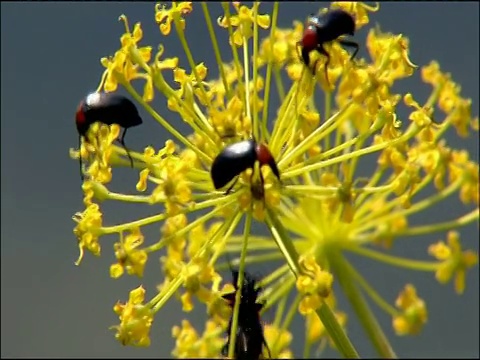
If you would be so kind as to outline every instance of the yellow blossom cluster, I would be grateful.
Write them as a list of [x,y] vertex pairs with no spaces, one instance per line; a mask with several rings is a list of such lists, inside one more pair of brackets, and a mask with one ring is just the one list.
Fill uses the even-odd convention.
[[[472,101],[461,96],[460,88],[436,61],[420,66],[411,61],[407,36],[383,32],[379,26],[369,29],[365,46],[368,58],[350,60],[351,55],[336,40],[324,45],[330,60],[314,50],[309,55],[316,69],[309,69],[298,54],[306,24],[298,18],[289,29],[276,26],[280,4],[273,2],[271,15],[262,13],[258,1],[250,7],[237,2],[220,4],[224,14],[214,21],[207,3],[177,2],[156,6],[153,20],[159,25],[160,37],[177,36],[185,56],[164,58],[165,46],[142,46],[143,32],[140,22],[131,28],[125,15],[119,16],[126,29],[113,56],[101,58],[104,71],[97,91],[113,92],[122,87],[150,118],[171,135],[162,148],[146,147],[141,151],[131,151],[138,180],[135,194],[119,194],[108,189],[116,167],[126,166],[125,150],[113,144],[121,132],[118,125],[93,124],[79,150],[71,150],[71,157],[89,163],[83,185],[85,210],[73,216],[80,254],[78,265],[86,250],[100,257],[102,236],[117,233],[119,240],[113,246],[116,262],[109,267],[112,279],[126,274],[142,277],[148,260],[160,259],[162,277],[152,297],[146,300],[143,286],[131,291],[127,304],[116,303],[114,310],[120,320],[115,337],[124,345],[149,346],[152,323],[167,301],[177,298],[185,313],[204,307],[208,316],[202,335],[185,319],[171,331],[176,343],[172,354],[178,358],[219,357],[225,344],[225,331],[230,319],[238,315],[238,305],[231,312],[222,295],[233,288],[220,274],[233,264],[239,265],[238,289],[242,287],[243,273],[250,264],[272,262],[273,271],[261,279],[261,313],[251,315],[259,321],[264,312],[276,307],[275,320],[264,326],[264,334],[250,335],[238,328],[236,344],[268,346],[272,357],[293,358],[290,324],[297,313],[305,320],[305,357],[313,345],[320,351],[328,345],[347,357],[359,356],[346,334],[347,317],[334,300],[342,295],[332,287],[337,281],[381,357],[396,356],[366,304],[365,295],[392,317],[392,326],[398,335],[417,334],[427,322],[427,307],[412,284],[406,285],[393,306],[384,300],[344,255],[349,252],[389,265],[412,270],[430,271],[442,285],[453,279],[456,293],[464,293],[466,272],[478,262],[476,251],[464,250],[460,242],[460,227],[479,221],[479,166],[466,150],[451,147],[445,134],[453,128],[460,137],[478,136],[478,118],[471,114]],[[213,79],[210,65],[194,59],[187,38],[188,18],[202,12],[220,75]],[[155,215],[112,226],[104,226],[101,201],[127,202],[159,209]],[[427,251],[435,260],[410,260],[393,254],[393,243],[407,237],[447,232],[447,240],[429,246]],[[236,170],[232,192],[214,188],[210,171],[215,160],[224,155],[227,147],[251,138],[256,146],[247,153],[230,154],[232,162],[224,166],[225,174]],[[371,15],[381,8],[358,2],[333,2],[329,8],[319,9],[318,16],[327,16],[330,9],[341,9],[354,18],[357,29],[369,25]],[[413,218],[444,201],[454,194],[462,203],[449,220],[411,225]],[[412,92],[398,93],[393,86],[418,71],[431,93],[424,104]],[[159,240],[146,237],[145,227],[155,225],[160,231]],[[168,109],[161,113],[154,108],[153,99],[163,98]],[[220,51],[219,34],[227,34],[229,51]],[[188,125],[192,133],[182,134],[178,124]],[[272,163],[279,169],[280,177],[276,177]],[[263,226],[269,235],[259,232],[258,225]],[[144,91],[135,90],[138,79]],[[296,295],[290,304],[288,294]],[[223,255],[229,263],[220,263]]]

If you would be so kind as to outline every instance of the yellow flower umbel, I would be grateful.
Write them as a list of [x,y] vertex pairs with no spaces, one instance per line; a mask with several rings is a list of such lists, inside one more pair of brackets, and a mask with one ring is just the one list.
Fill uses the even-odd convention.
[[[379,27],[369,30],[366,46],[369,58],[350,61],[350,55],[336,41],[326,45],[330,60],[325,79],[325,57],[312,51],[311,64],[318,60],[315,77],[298,56],[297,43],[303,35],[303,18],[293,23],[293,28],[279,29],[276,23],[280,5],[274,2],[272,14],[262,14],[256,1],[251,8],[237,3],[222,3],[223,15],[213,22],[207,3],[173,2],[171,6],[156,6],[154,17],[163,36],[177,35],[186,57],[163,58],[164,46],[140,46],[143,34],[139,22],[131,31],[125,15],[120,16],[127,30],[121,37],[121,47],[112,57],[101,59],[105,70],[98,90],[113,91],[122,86],[148,115],[173,136],[160,150],[148,145],[142,152],[131,151],[139,178],[136,189],[143,194],[120,194],[106,189],[116,166],[126,165],[118,156],[124,149],[109,146],[119,133],[93,129],[101,145],[92,150],[95,156],[84,185],[86,211],[75,216],[79,247],[99,256],[101,236],[118,233],[120,240],[113,246],[118,262],[110,268],[115,279],[125,272],[142,277],[146,261],[153,256],[161,259],[163,275],[157,294],[143,305],[144,292],[114,309],[120,316],[117,338],[125,344],[146,345],[151,322],[167,301],[176,297],[188,314],[196,303],[206,307],[210,316],[202,337],[186,320],[172,331],[177,343],[173,354],[178,357],[213,357],[221,347],[219,340],[229,316],[222,302],[219,271],[227,267],[216,262],[224,254],[237,254],[241,281],[246,264],[283,260],[282,265],[262,279],[264,310],[277,306],[276,320],[265,328],[265,337],[273,356],[294,357],[289,348],[293,336],[288,330],[294,316],[300,313],[306,322],[304,358],[310,356],[310,347],[330,344],[346,357],[359,356],[345,333],[346,315],[335,308],[333,284],[340,284],[381,358],[395,356],[365,299],[364,293],[392,317],[395,330],[400,335],[417,333],[427,320],[426,304],[417,297],[414,285],[407,285],[394,306],[382,298],[343,255],[348,251],[392,266],[430,272],[443,284],[455,274],[456,292],[463,292],[465,271],[476,263],[476,253],[462,250],[457,232],[449,232],[447,245],[440,243],[429,248],[436,261],[411,260],[387,253],[395,241],[413,236],[444,233],[479,220],[478,163],[470,159],[467,151],[450,148],[444,134],[453,127],[462,138],[478,130],[478,118],[471,118],[471,100],[462,98],[459,86],[434,62],[419,69],[423,81],[433,89],[424,105],[411,93],[395,93],[393,86],[419,68],[409,59],[409,41],[405,36],[381,32]],[[230,194],[213,186],[210,171],[213,161],[227,145],[250,138],[267,146],[280,171],[280,182],[269,167],[257,162],[241,173]],[[214,80],[210,75],[211,65],[193,57],[186,34],[189,18],[203,12],[220,76]],[[158,214],[112,226],[103,226],[99,202],[107,200],[161,206]],[[419,216],[455,193],[463,204],[447,221],[410,225],[412,216]],[[355,17],[357,29],[369,24],[370,13],[380,9],[360,3],[337,2],[330,6],[350,12]],[[160,240],[144,239],[142,228],[154,224],[162,230]],[[158,113],[151,104],[153,98],[163,97],[169,111]],[[220,50],[217,33],[229,34],[228,51]],[[252,222],[264,224],[270,235],[255,234]],[[190,126],[191,134],[183,135],[177,128],[180,123]],[[287,296],[292,292],[296,297],[285,315]],[[139,93],[131,83],[140,79],[144,93]],[[243,223],[243,234],[238,234],[239,223]],[[272,93],[281,100],[277,105]]]

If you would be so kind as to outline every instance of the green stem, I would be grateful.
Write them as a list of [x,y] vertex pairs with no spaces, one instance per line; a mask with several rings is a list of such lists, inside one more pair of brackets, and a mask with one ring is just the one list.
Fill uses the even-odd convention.
[[260,301],[264,301],[265,305],[262,309],[260,313],[262,315],[276,303],[281,299],[288,296],[288,294],[292,291],[295,284],[295,279],[292,277],[289,278],[285,276],[278,280],[275,284],[269,287],[269,292],[267,296],[265,292],[261,294],[258,300]]
[[[258,67],[257,63],[258,61],[258,24],[257,20],[258,16],[258,9],[259,3],[254,1],[253,8],[253,15],[254,19],[253,28],[253,87],[253,93],[252,95],[253,99],[252,103],[253,109],[253,116],[251,120],[253,123],[253,131],[255,139],[259,139],[260,126],[259,121],[257,97],[257,89]],[[249,92],[249,86],[245,89]],[[246,106],[251,106],[248,102]],[[259,140],[264,140],[263,138]]]
[[298,293],[291,305],[288,311],[282,324],[281,328],[279,328],[279,334],[276,339],[273,345],[272,350],[273,354],[278,355],[279,351],[277,351],[277,347],[282,334],[289,328],[294,317],[297,312],[298,307],[302,299],[301,295]]
[[335,315],[331,309],[325,301],[324,301],[319,309],[315,310],[317,314],[335,345],[341,354],[346,358],[360,358],[359,354],[353,346],[346,334],[344,330],[338,321]]
[[397,358],[388,340],[382,330],[361,292],[356,285],[353,274],[354,270],[339,251],[332,251],[328,256],[329,262],[334,275],[338,280],[340,285],[354,310],[374,347],[382,358]]
[[[102,227],[98,230],[98,234],[104,235],[118,232],[127,230],[136,227],[140,227],[148,225],[165,220],[173,215],[162,212],[162,213],[127,223],[119,224],[120,225]],[[229,206],[226,204],[232,204],[236,202],[236,200],[226,201],[225,198],[217,198],[215,199],[207,200],[201,203],[196,204],[195,211],[201,210],[206,208],[224,205],[225,206]],[[175,215],[193,212],[187,207],[183,208],[177,213]]]
[[273,237],[279,249],[285,258],[293,274],[297,277],[301,273],[300,269],[298,265],[298,253],[297,253],[293,243],[283,225],[277,217],[275,213],[269,209],[267,209],[267,213],[266,222]]
[[[292,241],[283,225],[274,212],[269,209],[267,211],[266,223],[272,235],[280,250],[284,256],[293,274],[297,277],[301,274],[301,270],[298,264],[298,259],[299,257]],[[349,339],[330,308],[324,301],[322,305],[316,312],[325,328],[335,344],[339,352],[346,358],[359,358],[358,353]]]
[[209,12],[208,7],[206,2],[202,2],[202,8],[209,33],[211,39],[215,57],[218,65],[219,73],[223,83],[228,99],[231,99],[232,95],[231,94],[231,90],[227,83],[226,76],[223,65],[223,62],[221,57],[221,53],[216,36],[216,35]]
[[244,242],[242,250],[240,259],[239,274],[236,286],[237,289],[236,294],[231,328],[230,331],[229,338],[228,357],[232,359],[234,358],[236,341],[236,337],[238,325],[239,311],[240,307],[244,278],[245,259],[248,249],[248,240],[251,230],[251,221],[252,217],[251,212],[247,212],[245,223],[244,232]]
[[286,304],[288,297],[284,296],[286,297],[282,297],[278,303],[276,313],[275,318],[273,322],[273,326],[277,329],[280,325],[282,317],[283,319],[283,314],[285,310]]
[[442,231],[451,230],[458,227],[464,226],[476,220],[478,221],[479,216],[479,212],[478,208],[454,220],[438,223],[431,224],[422,226],[412,227],[407,228],[396,233],[395,236],[408,236],[428,234]]
[[368,282],[359,272],[353,270],[352,274],[354,275],[355,279],[371,299],[383,310],[391,316],[397,316],[399,312],[396,308],[391,305],[385,300],[380,295]]
[[[273,55],[271,60],[270,58],[267,65],[265,84],[264,97],[264,102],[262,118],[262,125],[263,137],[267,143],[269,142],[270,136],[268,129],[268,121],[269,107],[270,95],[271,81],[273,61]],[[270,34],[270,54],[273,54],[273,45],[274,35],[276,28],[276,23],[277,23],[279,3],[275,2],[273,6],[272,18],[272,22]]]
[[[325,121],[330,118],[331,114],[331,106],[332,94],[330,91],[326,91],[325,93],[324,91],[324,99],[325,107],[324,114],[324,118],[323,120]],[[330,149],[330,136],[326,136],[324,140],[324,149]]]
[[274,71],[275,80],[278,93],[280,99],[280,103],[283,103],[285,99],[285,88],[284,88],[282,79],[281,74],[278,68],[275,68]]
[[[273,253],[271,253],[259,255],[247,256],[245,258],[245,262],[248,264],[259,263],[263,263],[268,261],[272,261],[281,259],[281,255],[277,252]],[[218,264],[218,269],[228,269],[227,264],[220,264],[219,266]],[[232,261],[232,265],[233,265],[238,261]]]
[[[206,241],[188,263],[184,265],[184,269],[187,269],[195,263],[199,257],[203,255],[206,250],[211,248],[216,243],[219,236],[222,235],[223,230],[227,229],[223,234],[222,242],[227,239],[235,229],[241,218],[241,213],[239,213],[232,217],[220,227],[219,227],[210,240]],[[153,314],[157,313],[162,307],[176,292],[180,287],[184,281],[184,273],[180,272],[177,276],[160,291],[149,303],[151,304]]]
[[432,272],[438,270],[438,267],[442,264],[437,261],[432,262],[413,260],[390,255],[362,247],[358,246],[352,246],[350,247],[345,247],[344,249],[375,260],[394,266],[405,268],[412,270],[423,271],[428,271]]

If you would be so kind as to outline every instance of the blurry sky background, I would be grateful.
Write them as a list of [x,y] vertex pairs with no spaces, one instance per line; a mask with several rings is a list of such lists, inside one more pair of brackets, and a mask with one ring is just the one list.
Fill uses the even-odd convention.
[[[127,14],[131,26],[140,20],[144,31],[143,44],[154,45],[163,42],[167,48],[166,56],[184,55],[175,33],[163,39],[154,20],[154,3],[112,2],[93,3],[89,2],[1,2],[1,291],[1,357],[168,357],[173,346],[170,326],[180,323],[183,316],[177,302],[172,302],[157,316],[151,334],[152,346],[145,349],[122,347],[107,328],[119,321],[111,308],[117,300],[126,301],[130,290],[140,284],[146,285],[148,299],[154,294],[154,285],[161,281],[159,262],[153,257],[149,259],[146,278],[142,280],[126,276],[116,281],[109,278],[109,264],[113,262],[112,247],[115,237],[102,238],[102,258],[95,258],[88,252],[80,268],[73,265],[78,255],[77,242],[72,232],[74,224],[70,216],[83,209],[78,163],[69,158],[69,148],[78,146],[74,115],[79,99],[97,87],[102,70],[99,59],[116,51],[125,27],[116,20],[121,13]],[[468,286],[463,296],[456,296],[451,283],[445,286],[438,285],[431,273],[420,273],[380,266],[365,260],[358,260],[355,265],[391,303],[406,282],[413,282],[429,306],[429,322],[422,333],[416,337],[394,338],[390,325],[392,320],[373,306],[399,357],[479,357],[479,285],[478,266],[468,274]],[[462,87],[462,95],[474,99],[473,113],[478,114],[479,84],[479,2],[383,3],[380,12],[371,15],[372,25],[380,22],[382,30],[405,34],[411,41],[411,57],[416,64],[423,65],[436,58]],[[211,69],[211,75],[216,76],[217,70],[201,10],[195,4],[195,11],[187,18],[187,33],[196,61],[204,61]],[[127,146],[141,151],[148,143],[161,148],[168,135],[142,111],[145,125],[128,131]],[[112,224],[159,212],[154,207],[105,205],[105,224]],[[288,27],[294,19],[303,21],[306,15],[319,9],[319,3],[294,2],[281,4],[278,26]],[[442,233],[424,239],[416,238],[396,248],[396,254],[426,259],[426,249],[431,242],[442,238]],[[363,357],[376,356],[352,314],[349,319],[349,335]],[[400,82],[399,91],[409,90],[422,101],[428,96],[431,87],[421,84],[419,71],[413,78]],[[426,224],[441,216],[461,212],[460,205],[456,197],[419,219]],[[137,177],[132,170],[114,170],[116,189],[133,192]],[[449,136],[449,145],[468,149],[478,162],[478,138],[459,139],[453,131]],[[464,246],[478,250],[478,226],[473,225],[462,229]],[[355,37],[362,46],[361,56],[365,56],[364,44],[367,31],[364,27]],[[168,117],[164,100],[157,95],[156,109]],[[222,14],[219,4],[211,4],[211,13],[214,18]],[[304,341],[299,340],[293,344],[294,351],[300,356]],[[160,236],[158,226],[150,232],[153,242]],[[294,329],[297,334],[304,330],[298,320]],[[198,324],[205,316],[189,314],[189,318],[197,316]],[[328,351],[325,356],[338,356],[336,352]],[[340,300],[340,306],[346,307],[345,300]]]

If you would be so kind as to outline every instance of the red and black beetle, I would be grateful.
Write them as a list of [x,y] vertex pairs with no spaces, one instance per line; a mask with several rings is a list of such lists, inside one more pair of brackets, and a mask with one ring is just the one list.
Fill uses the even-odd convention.
[[[261,166],[268,165],[276,177],[280,180],[280,174],[276,162],[267,146],[262,143],[257,143],[255,139],[250,139],[231,144],[225,147],[217,156],[214,160],[211,169],[211,177],[213,181],[215,189],[219,189],[223,187],[233,179],[237,177],[234,183],[227,189],[226,194],[230,192],[238,179],[238,175],[249,168],[253,169],[257,160]],[[262,186],[264,182],[262,173],[260,171],[260,178]]]
[[[77,130],[79,134],[79,146],[81,137],[88,141],[86,134],[91,125],[96,122],[100,122],[107,125],[117,124],[125,129],[120,137],[119,141],[126,151],[133,168],[133,161],[125,145],[124,139],[128,128],[142,124],[142,120],[136,107],[132,101],[121,95],[110,93],[95,92],[86,96],[80,103],[77,108],[75,119]],[[82,165],[82,160],[80,156],[80,173],[83,180]]]
[[[241,292],[238,319],[238,326],[235,338],[235,359],[250,360],[258,360],[262,354],[264,345],[271,358],[270,350],[264,336],[263,328],[260,317],[260,312],[264,306],[264,302],[258,302],[258,295],[262,292],[262,288],[257,285],[257,279],[245,271],[241,289],[238,289],[239,270],[231,269],[235,291],[224,295],[223,298],[227,301],[229,306],[234,309],[237,290]],[[228,326],[228,339],[222,351],[223,356],[228,355],[228,349],[230,342],[230,338],[233,314]]]
[[[328,42],[337,41],[344,46],[351,47],[355,49],[350,59],[351,60],[355,57],[359,49],[359,45],[355,42],[337,38],[343,35],[349,35],[353,36],[355,33],[355,21],[353,16],[344,10],[336,9],[318,16],[311,14],[307,21],[302,40],[297,43],[297,50],[299,45],[302,46],[301,55],[301,59],[308,68],[310,64],[309,54],[313,51],[317,51],[326,57],[326,61],[324,66],[327,83],[329,83],[327,69],[330,59],[329,53],[325,50],[323,45]],[[318,59],[311,70],[314,76]]]

